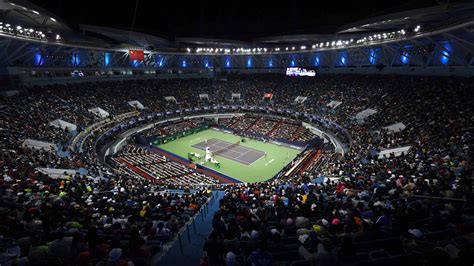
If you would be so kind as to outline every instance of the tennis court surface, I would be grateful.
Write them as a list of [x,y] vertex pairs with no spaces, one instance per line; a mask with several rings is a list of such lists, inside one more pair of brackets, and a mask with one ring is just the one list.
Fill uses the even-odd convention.
[[208,146],[215,156],[216,155],[247,165],[251,164],[260,158],[265,155],[265,152],[247,147],[239,145],[238,143],[233,143],[226,141],[220,140],[215,138],[211,138],[193,145],[191,146],[205,151]]

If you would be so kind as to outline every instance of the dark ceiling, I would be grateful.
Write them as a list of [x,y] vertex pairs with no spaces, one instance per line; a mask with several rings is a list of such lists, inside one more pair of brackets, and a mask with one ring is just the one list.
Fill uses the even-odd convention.
[[221,1],[216,3],[197,1],[192,2],[184,1],[134,0],[123,1],[95,0],[68,1],[60,0],[30,0],[30,2],[49,10],[65,20],[73,27],[78,24],[88,24],[120,28],[129,30],[132,26],[135,7],[137,6],[133,30],[156,35],[172,40],[176,37],[195,37],[249,40],[255,38],[274,35],[325,33],[333,33],[342,26],[356,21],[380,15],[407,10],[438,5],[441,0],[418,0],[404,1],[400,0],[358,1],[285,1],[274,1],[270,2],[254,1]]

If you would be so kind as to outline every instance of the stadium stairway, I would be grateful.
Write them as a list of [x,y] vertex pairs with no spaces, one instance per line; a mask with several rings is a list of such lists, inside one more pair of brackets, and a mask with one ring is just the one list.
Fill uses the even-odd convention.
[[159,130],[161,135],[166,136],[168,133],[164,128],[160,127]]
[[281,118],[274,126],[266,135],[267,136],[271,136],[272,133],[276,130],[283,124],[283,120]]
[[234,121],[227,126],[230,128],[232,128],[236,123],[242,119],[242,117],[237,117],[239,118],[234,119]]
[[116,159],[118,160],[118,161],[124,164],[134,172],[139,175],[148,180],[153,181],[156,179],[154,177],[139,169],[138,167],[134,166],[126,160],[121,157],[120,157]]
[[262,117],[257,117],[259,118],[255,119],[255,121],[248,126],[244,131],[248,131],[261,121],[263,118],[263,116],[260,116]]
[[306,160],[301,168],[298,173],[300,175],[302,175],[309,167],[313,162],[321,156],[321,150],[317,149],[319,150],[313,150],[309,156],[308,160]]
[[292,141],[295,139],[299,131],[303,129],[302,128],[301,126],[299,127],[294,131],[296,132],[293,132],[293,133],[289,140]]
[[204,252],[202,249],[206,240],[212,229],[212,222],[214,214],[219,208],[219,201],[224,197],[224,191],[214,191],[214,197],[198,215],[193,224],[191,223],[169,247],[164,247],[165,251],[164,255],[156,258],[152,261],[151,265],[199,265]]

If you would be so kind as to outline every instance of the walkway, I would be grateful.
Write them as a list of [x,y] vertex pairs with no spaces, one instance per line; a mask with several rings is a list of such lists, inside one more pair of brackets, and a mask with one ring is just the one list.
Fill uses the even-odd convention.
[[[202,251],[205,241],[212,229],[212,222],[214,214],[219,208],[219,202],[224,196],[224,191],[214,191],[214,199],[209,202],[206,208],[198,215],[193,223],[189,224],[188,229],[184,230],[178,239],[169,247],[164,256],[160,258],[157,262],[153,263],[153,265],[199,265],[202,255]],[[180,241],[182,246],[182,252],[181,250]]]

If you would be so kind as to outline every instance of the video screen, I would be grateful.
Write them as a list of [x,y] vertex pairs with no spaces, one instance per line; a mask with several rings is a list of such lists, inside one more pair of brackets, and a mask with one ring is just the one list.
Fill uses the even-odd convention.
[[286,73],[287,76],[304,76],[313,77],[316,75],[316,71],[314,70],[308,70],[304,68],[294,67],[290,68],[287,68]]

